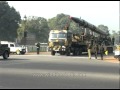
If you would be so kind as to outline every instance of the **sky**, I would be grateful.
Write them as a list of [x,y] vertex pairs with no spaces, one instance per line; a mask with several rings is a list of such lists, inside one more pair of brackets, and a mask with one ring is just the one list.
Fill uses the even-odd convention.
[[61,14],[61,13],[75,17],[83,19],[90,23],[95,25],[96,26],[102,24],[109,27],[110,33],[113,30],[117,31],[120,30],[119,24],[120,18],[120,1],[7,1],[9,5],[14,7],[20,14],[22,19],[23,19],[26,14],[27,18],[29,16],[33,16],[42,17],[48,19],[55,17],[56,17],[57,14]]

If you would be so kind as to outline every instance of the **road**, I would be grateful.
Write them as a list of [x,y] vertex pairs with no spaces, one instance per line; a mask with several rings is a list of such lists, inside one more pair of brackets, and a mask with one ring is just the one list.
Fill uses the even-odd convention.
[[2,57],[0,57],[0,89],[48,89],[75,89],[101,89],[118,89],[120,88],[119,83],[120,85],[120,75],[119,77],[120,72],[120,70],[119,72],[120,67],[119,63],[112,63],[99,60],[92,59],[90,60],[86,57],[76,57],[71,56],[65,57],[67,56],[63,56],[55,55],[57,56],[45,55],[11,55],[9,59],[10,60],[2,60]]

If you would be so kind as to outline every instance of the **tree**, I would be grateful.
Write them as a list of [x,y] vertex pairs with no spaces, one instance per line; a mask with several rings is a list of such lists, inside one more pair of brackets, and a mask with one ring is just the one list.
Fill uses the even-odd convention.
[[73,31],[73,33],[80,33],[80,29],[79,25],[74,22],[72,20],[71,21],[69,17],[71,16],[67,15],[66,15],[62,13],[61,14],[57,14],[57,16],[52,18],[48,20],[48,25],[50,29],[50,30],[55,29],[61,30],[65,29],[66,25],[70,26],[69,27],[69,30]]
[[21,25],[22,26],[18,28],[18,38],[22,39],[24,35],[24,31],[25,29],[29,32],[35,35],[36,37],[36,41],[43,42],[47,42],[48,40],[49,26],[48,28],[47,20],[46,19],[41,17],[37,17],[31,16],[32,17],[27,17],[26,21],[24,20],[22,20]]
[[111,38],[114,37],[115,39],[115,44],[119,44],[120,42],[120,31],[116,32],[115,30],[112,30]]
[[19,27],[19,23],[21,19],[19,12],[18,12],[13,8],[15,7],[10,7],[6,1],[0,1],[0,40],[3,40],[14,41],[17,36],[17,28]]
[[63,14],[57,14],[57,16],[52,18],[48,20],[48,23],[50,30],[54,29],[58,29],[59,30],[64,29],[65,25],[69,23],[69,19],[67,18],[70,16]]

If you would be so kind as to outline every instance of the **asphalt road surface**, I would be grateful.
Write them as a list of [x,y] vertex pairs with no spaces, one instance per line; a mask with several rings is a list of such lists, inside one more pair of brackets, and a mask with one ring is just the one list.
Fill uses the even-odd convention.
[[69,57],[56,55],[55,56],[47,55],[11,55],[9,59],[10,60],[2,60],[2,57],[0,57],[0,89],[88,89],[86,88],[91,89],[118,89],[120,88],[119,83],[120,85],[120,67],[119,63],[113,63],[107,62],[100,60],[95,60],[93,57],[90,61],[87,57],[79,57],[67,56]]

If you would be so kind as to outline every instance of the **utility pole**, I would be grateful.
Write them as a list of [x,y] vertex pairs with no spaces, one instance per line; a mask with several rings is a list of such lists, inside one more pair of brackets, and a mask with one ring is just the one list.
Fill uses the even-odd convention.
[[27,19],[26,21],[27,18],[25,14],[24,19],[24,44],[26,47],[26,42],[27,32],[26,27],[26,23]]

